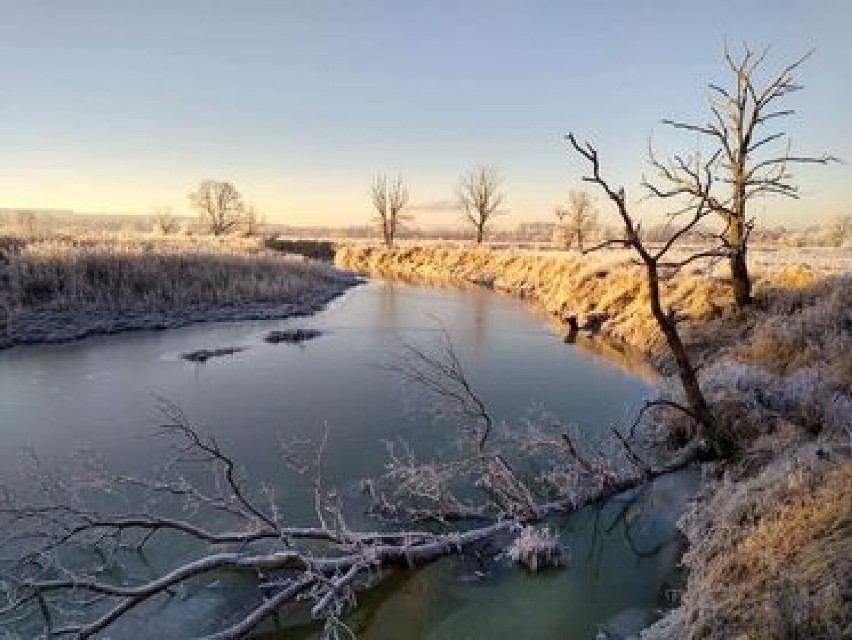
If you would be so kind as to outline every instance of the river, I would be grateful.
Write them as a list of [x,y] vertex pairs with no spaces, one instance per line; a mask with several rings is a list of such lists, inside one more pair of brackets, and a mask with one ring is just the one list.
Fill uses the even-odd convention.
[[[448,441],[447,427],[435,423],[432,398],[389,367],[407,342],[431,350],[446,328],[476,390],[495,416],[510,426],[526,418],[536,406],[548,409],[592,436],[611,423],[624,421],[650,391],[647,382],[583,349],[564,344],[548,320],[517,301],[480,289],[439,289],[377,281],[353,289],[313,317],[273,321],[203,324],[162,332],[137,332],[95,337],[68,344],[20,347],[0,352],[0,468],[7,483],[20,482],[19,452],[31,448],[45,463],[65,458],[76,449],[94,449],[122,472],[144,473],[163,457],[163,444],[151,435],[159,420],[158,397],[176,404],[248,468],[253,481],[266,482],[288,489],[276,445],[280,438],[311,438],[328,424],[329,438],[326,466],[341,495],[353,508],[359,506],[359,480],[381,473],[385,452],[381,441],[401,437],[428,451]],[[655,483],[626,520],[612,524],[620,502],[583,511],[557,523],[572,556],[567,568],[531,575],[502,563],[492,564],[484,573],[470,560],[452,558],[398,577],[361,597],[362,606],[352,623],[362,638],[384,639],[529,638],[591,638],[604,624],[623,633],[650,621],[678,580],[676,564],[682,549],[673,524],[685,498],[684,481],[671,477]],[[215,609],[227,609],[226,597],[181,606],[145,628],[157,638],[183,638],[200,631]],[[320,329],[322,335],[301,345],[267,344],[262,338],[271,330],[297,327]],[[180,358],[185,351],[240,346],[245,350],[199,364]],[[310,504],[295,489],[288,513],[296,524],[312,524]]]

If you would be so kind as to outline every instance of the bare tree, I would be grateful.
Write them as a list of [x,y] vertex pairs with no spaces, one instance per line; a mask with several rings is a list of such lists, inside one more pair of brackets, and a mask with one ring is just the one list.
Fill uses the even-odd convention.
[[[675,309],[664,310],[661,294],[661,283],[686,265],[705,258],[716,258],[726,255],[725,247],[713,247],[695,252],[674,262],[666,257],[678,241],[696,229],[700,223],[715,212],[707,195],[685,207],[674,211],[670,217],[670,222],[678,226],[660,248],[653,250],[646,246],[640,233],[641,227],[629,211],[624,188],[613,188],[601,173],[598,152],[590,143],[580,144],[572,133],[566,136],[572,146],[589,163],[590,171],[582,180],[598,185],[616,208],[623,225],[623,235],[603,242],[588,250],[592,251],[608,246],[621,246],[632,250],[638,257],[645,270],[651,312],[675,361],[686,400],[686,408],[669,401],[656,401],[649,404],[664,403],[678,408],[692,418],[698,426],[698,436],[709,441],[717,455],[726,456],[733,452],[734,444],[717,422],[700,387],[697,373],[678,330],[679,317]],[[718,153],[704,162],[699,155],[682,160],[679,166],[684,175],[689,177],[693,193],[709,194],[713,183],[713,169]]]
[[243,235],[247,237],[254,237],[262,234],[266,223],[264,216],[258,214],[255,205],[250,205],[245,208],[242,218]]
[[19,210],[15,212],[14,221],[17,228],[17,232],[21,235],[28,238],[34,238],[42,233],[43,229],[43,222],[37,212],[32,210]]
[[176,233],[178,229],[178,221],[174,216],[170,207],[159,207],[153,210],[153,229],[155,233],[163,235],[170,235]]
[[379,174],[374,179],[370,189],[370,196],[377,213],[376,220],[381,229],[384,243],[389,247],[393,246],[399,226],[405,218],[404,210],[409,200],[409,190],[399,175],[390,179],[386,174]]
[[500,209],[505,200],[505,196],[500,189],[502,180],[497,169],[492,166],[480,166],[473,169],[461,177],[457,190],[458,203],[465,220],[475,228],[476,234],[476,241],[479,245],[483,242],[486,230],[489,223],[494,217],[502,213]]
[[685,194],[703,202],[724,220],[726,228],[723,236],[728,253],[735,301],[741,307],[751,303],[751,284],[747,261],[748,242],[753,220],[749,213],[749,203],[757,198],[776,195],[797,199],[800,190],[791,178],[790,167],[797,164],[827,164],[837,159],[828,155],[813,156],[793,154],[786,131],[770,128],[786,117],[793,116],[796,111],[777,105],[783,98],[804,88],[794,80],[799,67],[812,55],[813,50],[774,73],[764,74],[764,65],[769,49],[757,54],[744,44],[742,54],[736,56],[726,45],[724,55],[732,84],[725,86],[711,83],[710,116],[706,124],[696,124],[667,119],[662,122],[672,127],[700,134],[710,141],[713,151],[718,151],[717,160],[710,168],[714,179],[714,187],[723,186],[722,194],[710,193],[707,185],[696,184],[688,170],[677,162],[668,164],[658,161],[651,153],[651,161],[666,186],[659,187],[646,182],[651,191],[660,198],[675,198]]
[[211,233],[218,236],[228,232],[235,228],[242,221],[245,211],[245,206],[241,194],[233,183],[225,181],[205,180],[198,185],[189,195],[191,205],[198,213],[204,227]]
[[848,246],[852,241],[852,215],[836,216],[824,224],[823,233],[823,241],[830,246],[839,247]]
[[660,465],[651,465],[636,453],[633,429],[641,420],[641,414],[626,436],[614,426],[610,430],[610,438],[591,446],[576,430],[548,412],[519,425],[503,426],[491,414],[466,373],[446,330],[440,326],[441,343],[434,352],[406,344],[400,361],[388,367],[433,393],[436,401],[429,406],[448,410],[458,435],[447,457],[420,460],[409,444],[401,439],[387,443],[388,455],[385,475],[367,482],[365,488],[372,501],[371,513],[398,522],[425,521],[513,520],[519,529],[558,513],[569,513],[590,503],[605,499],[693,463],[705,450],[704,444],[696,440],[671,459]]
[[[167,602],[177,592],[191,594],[200,588],[216,589],[222,575],[241,574],[254,578],[258,587],[254,603],[233,612],[219,631],[202,637],[220,640],[245,637],[267,618],[274,618],[285,605],[305,605],[312,618],[325,622],[328,639],[353,601],[353,592],[381,580],[385,569],[416,566],[444,555],[459,553],[498,534],[512,532],[516,524],[508,520],[494,520],[466,530],[442,533],[409,529],[368,533],[354,531],[347,526],[338,494],[326,484],[322,470],[328,430],[313,442],[282,442],[283,466],[304,479],[313,496],[317,523],[311,526],[289,526],[284,520],[284,509],[273,487],[251,486],[236,461],[173,406],[162,406],[167,419],[161,431],[174,442],[175,452],[159,473],[145,478],[114,473],[94,459],[84,459],[71,469],[56,471],[37,464],[31,469],[34,495],[25,500],[6,488],[0,493],[1,561],[7,561],[10,553],[17,558],[11,569],[4,565],[0,591],[0,617],[3,627],[39,620],[43,638],[100,638],[122,619],[151,604]],[[196,552],[172,569],[152,570],[146,554],[155,555],[176,540]]]
[[559,222],[557,228],[564,248],[570,248],[575,241],[578,249],[582,252],[584,248],[584,242],[597,228],[597,218],[598,214],[591,196],[585,191],[572,190],[569,194],[568,204],[556,206],[555,214]]

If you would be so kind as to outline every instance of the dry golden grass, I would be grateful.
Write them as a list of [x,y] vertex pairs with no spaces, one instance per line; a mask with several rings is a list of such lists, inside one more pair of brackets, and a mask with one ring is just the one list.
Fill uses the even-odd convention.
[[[436,246],[408,246],[392,249],[359,245],[343,245],[336,254],[337,264],[370,274],[434,282],[469,282],[491,277],[496,290],[529,300],[557,317],[602,312],[609,317],[602,329],[606,335],[629,344],[660,364],[665,362],[664,342],[648,309],[647,290],[641,269],[631,264],[623,252],[604,252],[590,256],[561,253],[537,253]],[[766,274],[755,281],[759,307],[744,316],[730,306],[730,290],[723,278],[683,273],[665,283],[664,304],[688,318],[686,339],[701,358],[727,348],[737,360],[762,366],[782,375],[817,363],[836,368],[839,376],[849,382],[849,369],[838,356],[852,347],[849,340],[852,319],[852,284],[846,276],[828,276],[799,265]]]
[[[852,409],[852,352],[852,278],[847,274],[831,275],[796,265],[761,274],[755,281],[757,303],[751,310],[739,311],[732,307],[730,290],[724,279],[693,272],[679,274],[664,283],[663,303],[688,319],[682,326],[683,337],[695,360],[705,363],[702,375],[709,396],[729,429],[745,441],[773,429],[774,420],[766,415],[780,415],[813,432],[825,426],[840,431],[846,428],[843,414]],[[605,314],[601,334],[643,354],[665,374],[673,370],[663,339],[649,310],[644,273],[620,251],[598,253],[590,256],[434,245],[393,248],[349,245],[338,248],[337,263],[368,274],[443,283],[493,282],[493,289],[530,301],[560,319],[570,315]]]
[[723,484],[708,502],[689,516],[686,528],[693,545],[683,560],[691,572],[680,615],[688,622],[689,638],[767,640],[780,638],[847,639],[852,628],[852,491],[852,463],[843,453],[835,452],[828,459],[811,446],[743,482]]
[[806,279],[790,280],[788,272],[782,272],[777,280],[774,276],[761,293],[759,301],[763,309],[760,323],[756,325],[750,341],[737,350],[736,355],[745,361],[756,362],[776,373],[788,375],[796,370],[817,365],[832,369],[838,384],[848,387],[852,386],[852,358],[847,357],[852,347],[852,280],[847,276],[817,279],[810,273]]

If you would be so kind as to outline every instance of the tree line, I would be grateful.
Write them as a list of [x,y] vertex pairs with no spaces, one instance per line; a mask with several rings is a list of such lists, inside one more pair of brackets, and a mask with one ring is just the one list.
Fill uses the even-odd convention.
[[[786,97],[804,88],[796,80],[797,71],[814,52],[809,52],[777,70],[767,69],[768,49],[758,53],[745,45],[738,54],[726,46],[723,55],[729,82],[709,83],[710,97],[705,118],[694,122],[666,118],[661,123],[675,130],[687,132],[693,141],[699,140],[704,151],[674,153],[662,159],[651,146],[648,161],[654,175],[641,181],[645,197],[653,198],[666,209],[666,222],[659,233],[666,248],[688,236],[700,238],[711,248],[700,255],[728,260],[733,297],[740,308],[751,303],[752,293],[747,258],[749,242],[755,227],[753,204],[768,196],[798,198],[801,190],[792,177],[791,167],[804,164],[828,164],[839,160],[828,154],[811,155],[793,152],[786,129],[777,126],[796,113],[782,102]],[[477,243],[481,243],[488,226],[506,201],[496,168],[482,166],[462,176],[457,191],[457,206],[464,220],[474,228]],[[597,211],[591,196],[583,191],[572,191],[566,204],[556,207],[556,240],[564,246],[585,250],[586,241],[597,229]],[[404,210],[409,191],[398,176],[392,184],[406,196],[391,217],[386,209],[377,208],[386,244],[391,245],[401,223],[407,219]],[[596,150],[569,138],[574,150],[589,161],[597,156]],[[603,244],[635,248],[635,241],[622,236],[604,240]],[[639,242],[650,240],[637,221],[630,233]],[[377,176],[373,186],[374,193],[389,184],[385,175]],[[610,193],[605,188],[606,199],[618,206],[617,191]],[[582,179],[601,187],[600,180],[588,175]],[[703,214],[695,221],[689,216],[700,206]],[[833,235],[844,237],[843,229]],[[840,218],[840,226],[845,227],[845,219]]]
[[[655,175],[641,183],[646,195],[670,207],[661,237],[669,236],[678,226],[679,216],[700,200],[711,209],[721,229],[706,231],[708,220],[689,231],[719,245],[719,251],[728,262],[734,294],[739,307],[751,302],[751,284],[747,260],[749,241],[755,227],[752,204],[767,196],[798,198],[800,189],[793,179],[791,167],[803,164],[827,164],[838,160],[832,156],[793,153],[786,130],[775,126],[796,113],[781,103],[787,96],[804,88],[794,78],[812,51],[774,71],[766,69],[768,51],[756,52],[745,45],[739,55],[726,47],[723,55],[729,82],[709,83],[710,97],[705,118],[692,122],[666,118],[661,122],[670,128],[687,132],[693,141],[697,138],[705,148],[704,155],[676,153],[662,159],[649,147],[649,164]],[[501,174],[495,166],[481,164],[460,176],[455,192],[454,205],[464,223],[472,231],[477,245],[483,242],[494,219],[506,212],[506,195]],[[190,201],[208,231],[218,236],[241,225],[255,229],[259,222],[254,208],[247,207],[233,183],[204,180],[190,195]],[[393,246],[403,224],[411,220],[409,187],[399,174],[377,173],[369,188],[370,201],[375,212],[374,221],[386,246]],[[570,192],[567,203],[557,206],[554,240],[565,248],[575,246],[581,251],[598,229],[596,206],[588,193],[580,190]],[[696,174],[709,171],[710,181],[700,180]],[[641,224],[636,232],[642,236]]]

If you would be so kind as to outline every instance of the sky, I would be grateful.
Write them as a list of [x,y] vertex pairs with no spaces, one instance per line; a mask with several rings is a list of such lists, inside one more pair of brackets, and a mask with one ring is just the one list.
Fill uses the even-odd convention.
[[[300,225],[359,225],[370,219],[369,184],[376,172],[401,173],[409,185],[418,224],[446,224],[456,215],[446,210],[461,174],[477,164],[497,165],[503,177],[508,211],[503,224],[552,219],[553,207],[577,186],[584,166],[570,153],[563,134],[573,131],[597,144],[606,174],[638,201],[650,138],[659,152],[693,151],[700,142],[694,135],[672,135],[659,121],[666,117],[700,121],[705,118],[709,81],[727,82],[722,56],[724,42],[771,48],[767,67],[778,68],[813,47],[816,51],[797,77],[806,88],[787,99],[797,114],[786,123],[795,151],[832,154],[852,162],[852,49],[847,42],[852,13],[851,0],[572,1],[172,0],[0,0],[0,208],[70,208],[82,212],[146,213],[163,206],[185,214],[191,187],[206,178],[232,181],[269,221]],[[849,164],[796,169],[803,196],[798,200],[764,200],[754,210],[767,223],[802,226],[852,211]],[[646,201],[639,210],[656,213]]]

